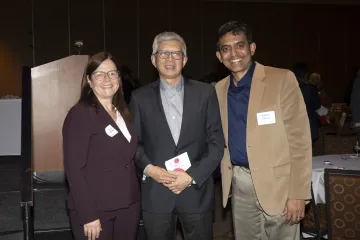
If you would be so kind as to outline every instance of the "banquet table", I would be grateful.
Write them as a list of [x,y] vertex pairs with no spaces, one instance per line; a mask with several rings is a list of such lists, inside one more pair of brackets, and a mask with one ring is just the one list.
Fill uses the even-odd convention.
[[327,168],[333,168],[351,170],[360,170],[360,154],[357,158],[356,154],[346,154],[342,155],[326,155],[313,157],[312,162],[313,166],[312,175],[312,184],[314,193],[314,197],[315,203],[325,203],[325,192],[324,169]]

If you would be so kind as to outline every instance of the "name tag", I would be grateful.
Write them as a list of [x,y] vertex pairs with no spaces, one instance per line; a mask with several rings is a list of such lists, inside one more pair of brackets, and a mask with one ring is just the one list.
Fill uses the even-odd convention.
[[116,135],[118,132],[117,130],[110,125],[109,125],[105,128],[105,132],[106,132],[108,136],[112,137]]
[[190,159],[189,158],[187,152],[184,153],[179,155],[173,158],[166,161],[165,162],[166,169],[169,171],[176,171],[183,172],[187,170],[191,165]]
[[269,112],[265,112],[257,113],[257,119],[258,125],[265,125],[272,124],[276,123],[275,112],[273,111],[267,111]]

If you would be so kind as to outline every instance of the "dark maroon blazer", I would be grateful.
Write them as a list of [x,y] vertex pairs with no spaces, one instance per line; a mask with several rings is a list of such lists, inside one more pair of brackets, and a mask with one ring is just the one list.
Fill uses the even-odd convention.
[[[63,127],[63,140],[64,162],[65,173],[70,187],[69,191],[68,204],[69,209],[75,209],[79,217],[80,222],[84,224],[95,220],[99,218],[99,213],[124,208],[140,200],[140,188],[133,159],[136,149],[137,143],[137,139],[135,130],[131,123],[126,123],[128,129],[131,135],[130,144],[111,117],[106,111],[101,104],[97,109],[81,104],[76,104],[69,112],[65,119]],[[105,131],[105,128],[110,125],[119,132],[111,138]]]

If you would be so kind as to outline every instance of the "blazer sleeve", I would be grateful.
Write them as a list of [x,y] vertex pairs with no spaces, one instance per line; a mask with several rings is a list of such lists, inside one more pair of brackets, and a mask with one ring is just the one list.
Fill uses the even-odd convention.
[[219,105],[215,89],[216,88],[212,87],[207,103],[206,119],[206,123],[207,139],[206,138],[207,145],[205,153],[202,155],[201,159],[194,164],[186,171],[194,180],[197,186],[201,187],[215,170],[221,161],[224,153],[224,137],[221,122],[220,114]]
[[290,152],[290,160],[291,170],[290,175],[290,187],[288,199],[311,199],[311,186],[312,164],[312,152],[311,137],[309,121],[304,100],[296,78],[292,72],[288,71],[283,82],[280,99],[282,116],[289,144]]
[[138,105],[136,99],[136,97],[132,94],[129,106],[129,109],[132,117],[132,121],[135,127],[138,138],[138,143],[134,159],[136,166],[143,172],[147,165],[151,164],[150,160],[145,153],[144,144],[143,145],[142,134],[142,124],[139,110]]
[[85,172],[87,161],[87,156],[89,145],[91,130],[91,121],[89,112],[85,108],[77,107],[73,107],[69,112],[65,119],[63,127],[63,141],[64,163],[64,167],[74,204],[79,217],[80,223],[85,224],[94,221],[99,218],[96,206],[90,192],[90,188],[87,182]]

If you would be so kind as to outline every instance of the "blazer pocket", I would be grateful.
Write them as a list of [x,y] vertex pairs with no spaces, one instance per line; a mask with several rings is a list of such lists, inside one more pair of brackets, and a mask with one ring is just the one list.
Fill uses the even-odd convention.
[[273,167],[273,169],[275,177],[280,177],[290,175],[290,169],[291,171],[290,166],[291,168],[290,162],[286,162],[286,163],[281,164]]

